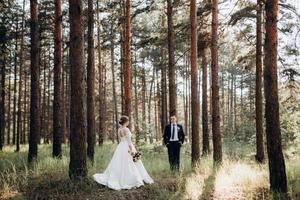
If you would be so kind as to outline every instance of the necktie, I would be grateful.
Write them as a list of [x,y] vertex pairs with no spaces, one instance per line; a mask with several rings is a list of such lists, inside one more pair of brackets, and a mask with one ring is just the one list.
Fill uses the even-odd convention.
[[171,139],[174,139],[175,135],[175,125],[173,124],[172,134]]

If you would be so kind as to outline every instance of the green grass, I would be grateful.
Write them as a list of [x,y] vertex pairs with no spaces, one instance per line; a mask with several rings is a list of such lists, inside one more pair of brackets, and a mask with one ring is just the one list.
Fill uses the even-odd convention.
[[[253,147],[247,146],[237,146],[233,149],[233,145],[224,146],[224,162],[218,169],[214,168],[211,156],[201,159],[200,163],[196,169],[192,170],[190,164],[190,149],[189,145],[184,145],[181,154],[181,174],[172,174],[169,169],[168,159],[166,149],[159,144],[138,146],[137,149],[142,152],[142,159],[145,166],[150,175],[154,178],[155,184],[132,190],[116,191],[111,190],[99,185],[92,180],[91,175],[97,172],[103,172],[111,158],[116,145],[110,143],[96,148],[94,165],[88,164],[89,176],[77,182],[73,182],[69,179],[68,174],[69,154],[67,145],[63,145],[63,155],[62,159],[53,159],[51,156],[51,145],[40,145],[39,150],[38,161],[30,170],[27,166],[27,146],[22,146],[19,153],[14,152],[14,147],[5,147],[4,151],[0,153],[0,199],[36,199],[40,198],[49,199],[158,199],[253,199],[272,199],[273,194],[269,192],[268,172],[268,168],[267,164],[258,165],[253,159]],[[299,153],[289,157],[286,162],[289,185],[289,194],[292,199],[300,199],[300,156]]]

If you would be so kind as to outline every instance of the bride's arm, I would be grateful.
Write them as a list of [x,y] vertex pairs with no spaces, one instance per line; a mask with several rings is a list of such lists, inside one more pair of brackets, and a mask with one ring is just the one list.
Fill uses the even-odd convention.
[[128,129],[126,129],[126,136],[127,134],[126,138],[129,146],[129,149],[130,153],[135,151],[134,150],[133,144],[131,140],[130,134],[130,130]]

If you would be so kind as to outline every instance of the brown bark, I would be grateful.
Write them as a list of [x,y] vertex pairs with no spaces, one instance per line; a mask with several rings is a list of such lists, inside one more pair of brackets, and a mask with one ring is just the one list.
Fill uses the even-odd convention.
[[227,120],[226,120],[228,125],[226,129],[227,129],[227,132],[229,132],[230,124],[231,121],[230,116],[230,111],[231,113],[230,108],[230,79],[231,81],[230,77],[230,73],[228,73],[227,78],[228,79],[227,82],[227,112],[226,117],[227,115]]
[[[112,82],[113,98],[114,110],[113,119],[114,123],[114,127],[112,135],[112,140],[114,144],[115,140],[115,133],[117,133],[118,127],[119,126],[118,121],[118,114],[117,99],[115,75],[115,67],[114,50],[114,39],[113,26],[113,22],[111,25],[111,64]],[[118,140],[118,134],[116,134],[117,138],[117,142]]]
[[6,119],[7,123],[6,123],[7,125],[7,144],[9,145],[11,141],[11,135],[10,137],[11,127],[11,79],[12,78],[8,77],[8,96],[7,100],[8,98],[7,105],[7,121]]
[[[42,51],[41,53],[41,57],[43,57],[43,62],[41,61],[43,68],[43,80],[41,84],[43,88],[41,92],[43,93],[41,94],[40,92],[41,98],[40,108],[41,110],[40,123],[41,128],[40,129],[40,136],[44,136],[45,138],[46,132],[46,67],[47,65],[46,60],[47,60],[45,51]],[[40,139],[37,140],[40,141]]]
[[204,156],[210,153],[209,140],[209,133],[208,114],[208,104],[207,97],[208,99],[207,90],[207,64],[205,52],[205,49],[203,49],[202,53],[201,51],[202,65],[202,135],[203,133],[202,140],[203,145],[202,152],[202,153]]
[[95,75],[94,54],[94,28],[93,30],[94,23],[94,19],[93,0],[88,0],[88,50],[87,71],[87,155],[89,159],[93,162],[94,161],[94,157],[95,135],[95,113],[94,109],[95,105]]
[[[125,112],[125,107],[124,86],[124,75],[125,57],[124,59],[125,53],[125,27],[124,18],[123,21],[120,19],[120,23],[122,23],[121,27],[120,28],[120,65],[120,78],[121,96],[121,113],[124,114]],[[125,0],[121,0],[120,10],[123,14],[125,19],[126,11]]]
[[71,179],[78,179],[76,178],[87,176],[86,153],[86,121],[85,102],[84,98],[86,98],[84,86],[85,80],[84,74],[83,53],[84,53],[83,46],[84,42],[83,33],[83,9],[82,0],[69,0],[70,33],[70,67],[71,71],[70,75],[71,85],[70,126],[71,126],[70,133],[70,154],[69,175]]
[[279,112],[278,88],[277,67],[277,53],[278,35],[277,28],[278,6],[278,0],[267,0],[265,5],[266,15],[266,30],[265,45],[264,52],[265,50],[264,65],[265,63],[264,72],[264,85],[265,91],[265,111],[266,125],[267,145],[267,149],[269,161],[270,185],[271,190],[286,193],[287,191],[287,182],[284,157],[282,152],[281,137],[280,121]]
[[137,78],[137,48],[135,48],[135,56],[134,73],[134,91],[135,95],[134,93],[135,109],[135,126],[136,140],[136,144],[139,144],[140,140],[140,136],[139,119],[139,110],[138,105],[139,107],[138,95]]
[[262,162],[264,159],[263,135],[263,115],[262,111],[263,107],[262,96],[262,4],[261,0],[257,0],[257,11],[256,32],[256,95],[255,100],[256,119],[255,117],[256,123],[256,155],[255,157],[258,162]]
[[69,141],[70,142],[70,110],[70,104],[71,92],[70,85],[71,79],[70,70],[70,60],[69,51],[67,51],[67,57],[68,63],[66,69],[67,73],[66,74],[66,134]]
[[161,103],[161,130],[164,130],[164,128],[168,122],[167,106],[167,76],[166,78],[167,70],[165,65],[165,61],[166,57],[165,58],[166,52],[164,48],[162,48],[161,51],[162,56],[161,67]]
[[199,105],[198,84],[198,76],[197,55],[197,28],[196,7],[196,0],[191,0],[190,3],[190,9],[191,31],[191,106],[193,107],[192,112],[192,165],[195,166],[200,160],[200,155],[199,134]]
[[125,29],[125,25],[123,25],[120,31],[120,62],[120,78],[121,102],[121,113],[125,113],[125,105],[124,88],[124,68],[125,62],[124,64],[125,59],[124,58],[125,53],[124,37]]
[[[107,90],[107,75],[106,77],[107,71],[107,69],[104,64],[103,73],[104,80],[103,83],[103,91],[104,101],[103,99],[104,103],[104,110],[106,114],[107,108],[107,96],[106,98]],[[107,131],[107,127],[106,120],[107,116],[106,118],[105,116],[104,121],[105,119],[104,124],[104,130],[105,134]],[[106,139],[108,137],[106,133],[105,135]]]
[[161,134],[163,129],[159,126],[159,116],[161,115],[160,112],[159,108],[161,107],[161,97],[159,90],[160,92],[160,82],[158,78],[159,76],[159,69],[156,69],[156,76],[157,78],[155,79],[156,83],[155,94],[155,126],[155,133],[156,141],[159,141],[162,136],[162,134]]
[[241,81],[240,85],[241,83],[241,85],[240,100],[241,98],[240,112],[241,112],[240,115],[240,119],[243,124],[243,114],[242,114],[244,110],[244,98],[243,94],[244,86],[244,72],[242,72]]
[[[0,41],[2,42],[1,46],[0,55],[0,64],[1,74],[0,85],[1,83],[0,90],[0,130],[0,152],[4,146],[5,140],[5,97],[6,95],[5,88],[6,70],[5,72],[6,62],[5,56],[6,57],[4,50],[5,46],[5,41]],[[4,38],[7,36],[3,35],[2,36],[3,31],[0,36],[2,37],[0,38]]]
[[[166,49],[164,45],[163,44],[160,51],[161,53],[161,81],[160,79],[161,85],[160,95],[161,101],[161,111],[160,109],[161,117],[160,116],[161,123],[161,130],[164,130],[164,128],[168,122],[168,114],[167,95],[167,75],[166,56]],[[165,27],[165,14],[163,13],[161,21],[161,25],[164,29]]]
[[169,84],[169,115],[176,114],[177,111],[176,106],[177,102],[176,83],[175,70],[176,72],[175,63],[175,55],[174,57],[175,41],[173,19],[173,1],[171,0],[167,0],[167,14],[168,34],[168,66],[169,72],[168,70]]
[[150,85],[149,97],[148,102],[148,120],[147,133],[149,136],[150,144],[154,143],[153,142],[153,130],[150,128],[152,127],[151,122],[152,116],[151,109],[152,111],[151,107],[151,103],[153,96],[152,98],[154,85],[155,75],[155,67],[153,70],[152,79]]
[[[19,84],[18,88],[19,92],[18,103],[17,124],[17,136],[16,151],[19,152],[20,148],[20,142],[21,142],[23,138],[22,137],[22,104],[23,92],[22,88],[23,82],[23,71],[24,53],[24,36],[25,10],[25,0],[23,0],[23,5],[22,24],[22,28],[20,50],[20,59],[19,78]],[[24,121],[23,122],[24,124]]]
[[217,164],[221,162],[222,162],[222,149],[221,140],[220,123],[219,102],[219,91],[218,74],[219,70],[218,61],[218,0],[212,0],[212,23],[211,54],[211,65],[212,87],[212,123],[213,145],[213,158],[215,163]]
[[27,77],[28,79],[27,72],[27,67],[26,70],[24,72],[24,104],[23,121],[24,119],[23,126],[23,132],[22,130],[23,135],[21,143],[24,144],[26,143],[26,133],[29,132],[28,129],[29,125],[28,124],[29,120],[28,113],[27,107],[28,109],[28,96],[27,98],[28,94],[27,95],[28,88],[28,84]]
[[54,0],[55,8],[55,20],[54,43],[54,89],[53,112],[53,143],[52,156],[60,158],[62,154],[61,149],[61,145],[64,133],[64,128],[63,124],[64,116],[63,110],[62,87],[62,19],[61,0]]
[[189,83],[188,78],[189,80],[188,72],[189,74],[188,67],[189,67],[188,63],[188,59],[186,57],[185,59],[186,66],[185,73],[185,118],[184,116],[185,120],[185,132],[187,140],[188,141],[190,140],[189,127],[189,123],[190,125],[189,120],[190,122],[189,117],[189,112],[190,114],[189,106],[190,102],[189,100],[188,87]]
[[233,90],[234,77],[233,70],[230,74],[230,105],[229,103],[230,107],[229,118],[230,119],[229,123],[229,127],[230,133],[233,133],[233,95],[234,97]]
[[18,56],[18,36],[19,38],[18,29],[19,25],[18,16],[16,16],[16,22],[15,39],[15,43],[14,68],[14,79],[13,96],[13,144],[15,144],[17,143],[16,139],[17,135],[17,99],[17,74]]
[[38,4],[37,0],[30,0],[31,20],[31,82],[30,117],[30,126],[29,139],[29,143],[28,162],[30,163],[37,158],[38,150],[37,142],[40,131],[40,109],[39,105],[40,93],[39,81],[40,77],[39,70],[39,38],[38,15]]
[[131,5],[130,0],[126,0],[125,3],[125,28],[124,49],[125,47],[124,56],[124,104],[125,108],[124,109],[124,114],[130,117],[131,115],[131,95],[132,97],[131,90],[132,90],[131,85],[131,78],[132,80],[131,73],[131,25],[131,18],[130,9]]
[[[66,142],[66,128],[67,130],[66,123],[66,100],[65,83],[66,78],[65,73],[66,75],[64,68],[65,70],[64,63],[64,58],[63,43],[62,45],[62,60],[61,77],[61,84],[62,84],[61,88],[62,94],[61,93],[62,101],[62,129],[63,129],[61,138],[61,142],[65,144]],[[62,34],[62,36],[62,42],[64,39]]]
[[225,118],[226,120],[225,116],[226,118],[225,111],[225,84],[224,71],[221,71],[221,100],[220,104],[222,111],[221,109],[222,115],[221,113],[222,121],[222,127],[226,126],[225,125]]
[[100,29],[100,19],[99,14],[100,16],[99,4],[99,0],[97,0],[97,19],[98,23],[97,30],[98,48],[97,47],[98,53],[98,58],[99,82],[99,145],[102,145],[105,140],[106,140],[105,129],[105,118],[106,114],[105,105],[104,84],[104,66],[102,65],[101,48]]
[[[148,123],[146,123],[146,87],[147,89],[146,82],[146,71],[144,66],[142,69],[142,118],[144,129],[144,134],[146,129],[147,131],[148,129]],[[147,135],[145,135],[145,141],[147,141]],[[144,57],[143,59],[143,67],[144,65]]]
[[[52,131],[51,130],[52,124],[51,126],[50,120],[51,122],[51,110],[52,106],[51,105],[51,89],[52,75],[52,71],[50,65],[51,59],[51,55],[49,50],[48,61],[48,79],[47,86],[48,90],[47,99],[47,107],[46,105],[47,111],[47,124],[46,122],[47,134],[45,136],[45,143],[49,144],[50,139]],[[49,48],[50,50],[50,45]]]

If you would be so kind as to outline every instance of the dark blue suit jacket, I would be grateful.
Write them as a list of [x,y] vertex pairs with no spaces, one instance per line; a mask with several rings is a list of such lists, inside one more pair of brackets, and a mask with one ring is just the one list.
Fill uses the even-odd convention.
[[[169,125],[166,125],[164,130],[163,141],[163,142],[165,146],[168,142],[169,143],[171,136],[171,124],[167,124]],[[179,140],[183,145],[185,137],[182,125],[178,124],[177,125],[178,130],[177,131]]]

